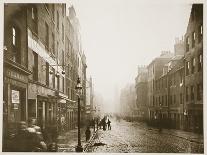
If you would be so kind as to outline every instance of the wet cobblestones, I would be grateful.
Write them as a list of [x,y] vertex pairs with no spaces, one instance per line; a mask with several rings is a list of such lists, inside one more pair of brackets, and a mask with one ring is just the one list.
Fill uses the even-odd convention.
[[[112,121],[112,130],[102,131],[104,130],[99,130],[97,136],[97,137],[93,143],[96,143],[101,142],[107,144],[103,146],[91,146],[88,150],[88,152],[107,152],[114,153],[118,152],[121,153],[128,152],[132,153],[136,152],[145,153],[203,153],[204,149],[203,146],[202,139],[198,139],[198,142],[195,141],[191,142],[189,138],[191,136],[185,134],[183,137],[183,133],[180,137],[176,135],[169,134],[167,130],[160,133],[159,134],[158,130],[153,128],[151,129],[144,124],[142,123],[132,123],[123,121],[119,122]],[[179,131],[175,134],[179,135]]]

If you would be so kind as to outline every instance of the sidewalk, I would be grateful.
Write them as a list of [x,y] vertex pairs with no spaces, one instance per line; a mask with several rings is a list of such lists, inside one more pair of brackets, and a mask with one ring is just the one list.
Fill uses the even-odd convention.
[[[78,130],[77,128],[72,130],[71,130],[63,134],[58,136],[58,141],[57,139],[58,147],[58,152],[75,152],[75,149],[77,145],[78,141]],[[85,130],[86,130],[85,128],[81,128],[81,144],[84,149],[86,145],[87,144],[85,134]],[[91,138],[93,136],[94,132],[92,128],[90,129],[91,131],[91,136],[92,134]]]
[[161,131],[165,134],[173,135],[174,136],[188,140],[192,142],[201,143],[203,144],[204,138],[202,134],[192,133],[194,132],[189,132],[181,130],[169,129],[164,129]]

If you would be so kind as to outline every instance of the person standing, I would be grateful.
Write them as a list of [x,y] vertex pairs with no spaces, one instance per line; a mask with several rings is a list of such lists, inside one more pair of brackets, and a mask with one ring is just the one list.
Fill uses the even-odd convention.
[[85,132],[86,137],[86,141],[88,141],[90,138],[91,134],[90,127],[88,126]]
[[108,118],[107,126],[108,124],[108,130],[111,130],[111,122]]

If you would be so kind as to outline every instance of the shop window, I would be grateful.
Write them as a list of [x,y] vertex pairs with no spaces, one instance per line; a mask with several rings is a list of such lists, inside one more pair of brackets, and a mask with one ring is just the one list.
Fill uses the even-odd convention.
[[20,33],[19,29],[15,26],[13,26],[12,29],[12,43],[13,47],[12,54],[12,59],[13,61],[19,63],[20,65],[21,61],[21,53],[20,49],[21,45],[21,40]]
[[196,35],[194,31],[192,34],[192,48],[196,47],[195,46],[195,43]]

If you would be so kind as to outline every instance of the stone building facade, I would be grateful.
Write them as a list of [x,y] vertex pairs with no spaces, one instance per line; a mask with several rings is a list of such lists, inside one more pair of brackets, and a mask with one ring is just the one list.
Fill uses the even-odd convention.
[[170,60],[173,56],[173,54],[168,51],[163,51],[160,56],[156,58],[149,64],[147,68],[148,70],[148,107],[149,121],[153,120],[152,121],[157,119],[158,117],[158,110],[160,110],[160,106],[158,101],[156,105],[155,90],[155,82],[162,74],[163,76],[163,68]]
[[137,108],[135,109],[134,110],[135,119],[138,120],[148,120],[148,102],[147,93],[148,95],[147,86],[147,67],[145,66],[138,66],[138,74],[135,80],[136,97],[136,104]]
[[9,3],[4,6],[5,15],[4,18],[4,83],[3,87],[4,91],[3,97],[4,105],[3,109],[4,113],[3,130],[5,136],[13,132],[16,132],[17,123],[20,121],[27,121],[29,117],[37,119],[37,123],[44,131],[49,132],[52,127],[54,127],[60,132],[75,128],[77,124],[77,97],[75,87],[77,83],[78,76],[81,80],[82,88],[81,102],[82,108],[82,119],[84,119],[84,111],[86,91],[86,58],[81,47],[81,39],[77,17],[75,15],[75,11],[73,7],[69,7],[69,16],[66,12],[66,4],[62,3],[58,3],[54,4],[50,3],[46,4],[47,3],[34,4],[30,3],[26,4],[22,3],[16,4]]
[[203,4],[193,4],[192,7],[188,25],[187,30],[185,36],[185,54],[184,58],[185,68],[185,79],[184,77],[185,83],[185,100],[184,111],[186,123],[185,126],[188,129],[192,131],[202,131],[203,129]]

